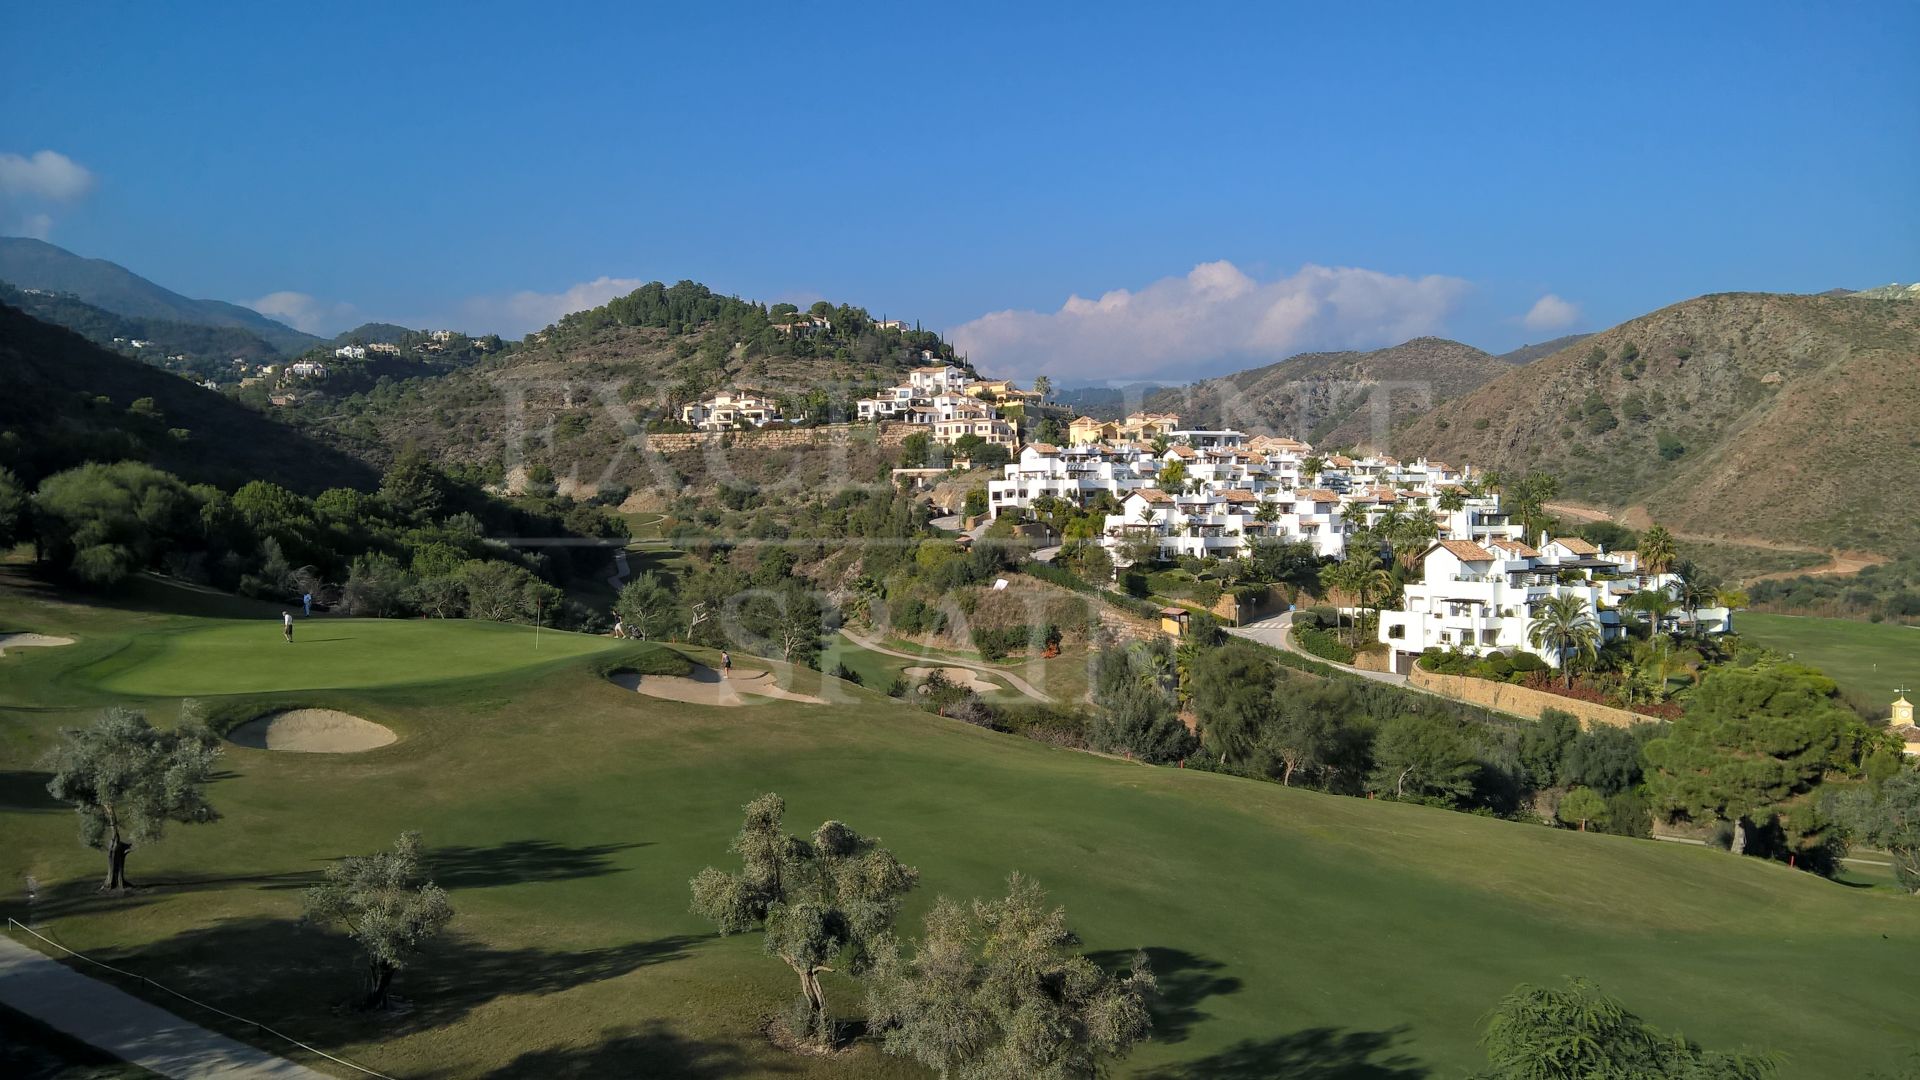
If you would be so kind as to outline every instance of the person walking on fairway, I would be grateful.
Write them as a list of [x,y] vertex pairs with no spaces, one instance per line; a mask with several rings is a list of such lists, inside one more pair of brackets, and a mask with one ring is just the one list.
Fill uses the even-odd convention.
[[312,597],[310,593],[305,593],[302,598],[303,608],[303,617],[310,618],[311,614]]
[[289,612],[282,611],[284,640],[289,644],[293,643],[294,637],[294,625],[293,618]]

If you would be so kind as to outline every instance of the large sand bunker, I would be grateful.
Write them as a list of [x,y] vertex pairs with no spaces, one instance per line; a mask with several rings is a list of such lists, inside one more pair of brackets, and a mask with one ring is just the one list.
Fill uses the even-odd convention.
[[0,655],[4,655],[9,648],[42,647],[51,647],[71,645],[74,641],[69,638],[30,633],[0,633]]
[[238,726],[228,734],[229,740],[240,746],[256,749],[312,753],[353,753],[388,745],[396,740],[396,735],[386,727],[340,711],[325,709],[295,709],[263,716]]
[[948,681],[963,689],[974,692],[989,692],[1004,689],[1001,685],[989,679],[975,670],[961,667],[933,667],[918,666],[904,668],[903,675],[916,682],[923,680],[935,671],[939,671]]
[[785,689],[777,684],[771,671],[735,668],[728,676],[704,665],[694,664],[688,676],[677,676],[620,672],[611,676],[612,681],[623,688],[661,699],[696,704],[724,707],[738,707],[754,703],[746,699],[747,695],[825,705],[822,698]]

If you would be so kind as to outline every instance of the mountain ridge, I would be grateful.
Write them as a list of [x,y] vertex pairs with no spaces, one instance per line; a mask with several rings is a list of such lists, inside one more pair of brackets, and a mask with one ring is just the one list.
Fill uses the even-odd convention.
[[21,237],[0,237],[0,279],[19,288],[71,294],[84,303],[122,316],[245,329],[270,343],[283,355],[290,355],[322,343],[324,339],[301,332],[254,310],[224,301],[192,298],[170,290],[112,261],[82,256],[44,241]]

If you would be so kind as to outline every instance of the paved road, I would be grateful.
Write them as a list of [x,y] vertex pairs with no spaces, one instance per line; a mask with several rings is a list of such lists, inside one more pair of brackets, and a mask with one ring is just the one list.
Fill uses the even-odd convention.
[[81,974],[5,936],[0,936],[0,1002],[72,1037],[159,1074],[184,1080],[333,1080],[327,1075],[195,1025],[117,988]]
[[[1240,626],[1226,628],[1228,633],[1296,654],[1323,663],[1331,662],[1306,652],[1292,643],[1289,633],[1293,612],[1285,612]],[[1369,680],[1418,690],[1422,689],[1411,686],[1406,676],[1390,672],[1370,671],[1331,663],[1336,668]]]
[[919,654],[893,649],[843,627],[839,633],[860,647],[876,653],[913,660],[930,667],[958,667],[977,671],[1004,679],[1017,690],[1034,700],[1049,704],[1053,700],[1030,683],[1004,668],[928,654]]

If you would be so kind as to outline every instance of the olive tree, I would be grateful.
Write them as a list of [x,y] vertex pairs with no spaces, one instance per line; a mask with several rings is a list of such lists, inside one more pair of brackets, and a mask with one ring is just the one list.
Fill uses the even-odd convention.
[[1077,950],[1081,940],[1068,926],[1063,908],[1048,908],[1040,886],[1016,873],[1009,878],[1007,897],[963,906],[942,897],[925,919],[924,935],[908,956],[890,934],[878,950],[868,1001],[869,1027],[880,1034],[883,1049],[959,1080],[1024,1080],[1029,1077],[1074,1078],[1101,1076],[1106,1062],[1121,1057],[1152,1032],[1147,1002],[1156,986],[1144,952],[1135,954],[1130,972],[1121,976],[1104,971]]
[[802,997],[788,1023],[793,1037],[817,1044],[831,1043],[832,1031],[820,975],[840,969],[857,976],[868,970],[875,941],[890,929],[905,894],[917,884],[918,870],[902,864],[892,852],[840,822],[827,820],[808,838],[790,835],[783,830],[784,800],[770,792],[744,806],[745,819],[729,850],[741,858],[741,871],[731,874],[709,866],[691,880],[692,911],[711,921],[722,935],[763,929],[765,951],[788,965],[798,978]]
[[319,923],[340,922],[365,953],[365,987],[362,1008],[381,1009],[389,1006],[392,976],[454,916],[447,892],[428,880],[421,861],[420,833],[409,831],[399,837],[392,851],[340,859],[327,868],[323,882],[305,891],[304,902],[308,918]]
[[1875,786],[1855,786],[1841,793],[1829,803],[1829,812],[1847,828],[1851,838],[1869,843],[1888,853],[1892,860],[1897,879],[1911,892],[1920,893],[1920,769],[1903,768]]
[[159,841],[168,822],[203,823],[217,820],[218,814],[205,798],[204,787],[221,752],[218,741],[189,707],[181,727],[167,732],[153,728],[142,713],[122,708],[109,709],[88,728],[62,730],[62,742],[49,753],[41,766],[54,774],[46,789],[57,799],[72,804],[79,816],[83,841],[107,854],[108,867],[101,891],[119,892],[133,887],[126,875],[126,858],[136,845]]

